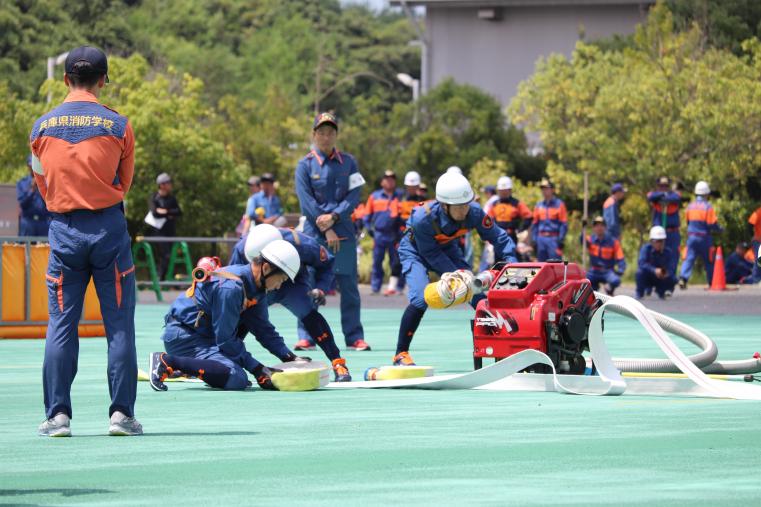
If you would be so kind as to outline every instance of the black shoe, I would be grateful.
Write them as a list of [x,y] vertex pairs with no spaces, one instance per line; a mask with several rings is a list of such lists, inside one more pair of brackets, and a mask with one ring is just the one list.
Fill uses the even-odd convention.
[[149,357],[149,371],[150,377],[149,382],[152,388],[156,391],[167,391],[167,387],[164,383],[171,373],[170,369],[163,360],[164,353],[160,352],[151,353]]
[[679,281],[679,286],[681,290],[683,290],[687,289],[687,285],[688,281],[687,279],[682,277]]

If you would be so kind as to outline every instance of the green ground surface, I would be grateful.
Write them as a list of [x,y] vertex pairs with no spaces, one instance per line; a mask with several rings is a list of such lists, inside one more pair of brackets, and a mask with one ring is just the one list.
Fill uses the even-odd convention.
[[[105,339],[82,340],[78,375],[73,387],[74,439],[37,438],[36,427],[43,418],[41,380],[42,341],[0,341],[0,504],[41,505],[153,505],[367,504],[622,505],[760,505],[761,405],[753,402],[701,399],[641,397],[585,397],[545,393],[462,391],[353,390],[300,393],[214,391],[197,384],[171,384],[168,393],[155,393],[142,381],[138,390],[137,414],[147,432],[143,438],[107,438],[107,399]],[[417,363],[434,365],[438,372],[463,372],[472,368],[466,311],[435,312],[430,311],[412,346]],[[760,348],[761,317],[691,316],[682,317],[716,339],[723,358],[744,358]],[[365,310],[362,317],[373,352],[346,354],[357,379],[367,367],[387,363],[391,356],[401,310]],[[606,332],[614,355],[660,357],[636,325],[618,317],[606,318]],[[143,369],[149,352],[159,349],[160,323],[166,306],[142,305],[137,310],[138,352]],[[296,328],[288,313],[273,308],[273,319],[291,342]],[[336,326],[337,312],[327,310],[328,319]]]

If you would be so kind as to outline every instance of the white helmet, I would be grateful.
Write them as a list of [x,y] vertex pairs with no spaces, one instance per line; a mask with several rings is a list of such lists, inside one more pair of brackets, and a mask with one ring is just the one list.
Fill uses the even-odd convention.
[[498,179],[498,181],[496,187],[497,190],[512,190],[513,186],[511,178],[507,176],[503,176]]
[[261,257],[266,261],[275,266],[285,273],[291,281],[293,281],[301,267],[300,257],[295,247],[290,243],[281,239],[270,242],[261,251]]
[[260,255],[265,246],[275,240],[282,240],[282,234],[275,226],[268,224],[260,224],[251,228],[246,241],[244,250],[246,258],[250,262],[255,258]]
[[454,172],[455,173],[462,175],[463,173],[460,167],[456,166],[450,166],[446,171],[446,173]]
[[410,171],[406,173],[404,180],[404,186],[417,186],[421,184],[421,179],[420,174],[415,171]]
[[703,181],[699,181],[695,186],[695,191],[693,192],[697,195],[706,196],[704,195],[708,195],[711,193],[710,188],[707,182]]
[[650,240],[665,240],[667,237],[666,230],[661,226],[653,226],[650,230],[649,236]]
[[436,186],[436,198],[440,203],[456,205],[469,203],[473,200],[475,196],[471,186],[467,179],[461,174],[454,172],[448,171],[438,179]]

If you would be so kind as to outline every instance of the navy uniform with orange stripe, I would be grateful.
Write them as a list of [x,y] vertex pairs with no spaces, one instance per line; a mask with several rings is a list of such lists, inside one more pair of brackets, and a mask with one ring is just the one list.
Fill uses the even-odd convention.
[[562,200],[554,196],[550,199],[540,201],[535,208],[533,214],[532,238],[536,246],[537,260],[542,262],[552,258],[559,258],[563,256],[564,241],[568,230],[566,206]]
[[283,361],[291,360],[295,356],[288,348],[269,320],[266,289],[257,285],[252,270],[252,264],[226,266],[216,271],[207,281],[197,283],[173,302],[165,319],[166,326],[161,337],[172,365],[182,364],[183,371],[202,371],[202,379],[213,387],[229,390],[244,390],[248,384],[247,370],[255,375],[263,367],[247,350],[243,340],[249,331],[269,351]]
[[[399,276],[400,267],[397,249],[402,222],[400,214],[400,202],[403,196],[397,188],[390,192],[383,189],[379,189],[371,193],[365,206],[364,225],[374,239],[373,258],[371,276],[371,290],[379,293],[383,280],[384,274],[382,265],[387,251],[388,253],[392,276]],[[383,178],[394,178],[393,173],[387,173]]]
[[718,232],[722,230],[718,223],[715,210],[705,196],[698,195],[695,200],[688,205],[685,215],[687,223],[687,231],[688,237],[686,246],[687,250],[685,259],[681,266],[680,279],[685,283],[689,281],[695,261],[698,257],[702,258],[706,270],[707,282],[711,284],[713,273],[713,261],[710,254],[713,245],[712,238],[712,232]]
[[601,235],[595,234],[588,235],[586,240],[588,252],[590,257],[590,267],[587,273],[587,277],[591,282],[593,290],[598,290],[600,283],[607,284],[607,292],[611,295],[621,282],[621,276],[626,269],[626,262],[622,248],[618,239],[616,239],[607,232],[603,232]]
[[[482,240],[490,242],[494,247],[496,261],[516,262],[515,244],[504,230],[494,224],[492,218],[485,214],[478,204],[471,202],[465,220],[457,223],[448,215],[439,201],[426,203],[415,208],[407,224],[407,229],[400,243],[399,251],[403,273],[409,286],[408,299],[410,303],[402,320],[397,353],[408,350],[412,337],[427,307],[424,297],[424,290],[429,281],[429,270],[439,274],[465,269],[472,269],[465,259],[458,240],[475,228]],[[485,295],[475,295],[471,302],[473,308]]]
[[[315,147],[310,153],[299,161],[295,173],[295,187],[302,213],[306,218],[304,225],[304,233],[313,237],[324,247],[328,246],[325,234],[319,230],[316,221],[319,216],[325,214],[333,214],[336,221],[331,228],[341,240],[339,252],[335,253],[334,272],[341,297],[340,301],[342,328],[346,344],[351,347],[358,343],[364,343],[364,331],[360,318],[360,297],[358,287],[356,228],[352,220],[352,213],[359,204],[360,188],[365,182],[359,171],[358,165],[354,157],[335,149],[328,155]],[[326,122],[323,118],[333,116],[328,114],[321,114],[315,121],[314,129]]]
[[531,225],[533,215],[527,206],[521,201],[511,196],[509,197],[499,198],[489,206],[488,215],[493,218],[497,225],[506,231],[516,245],[517,243],[517,232],[521,232],[529,228]]
[[664,227],[667,233],[666,246],[669,250],[672,256],[670,260],[669,271],[675,273],[677,269],[681,239],[680,230],[680,219],[679,215],[681,202],[681,193],[669,189],[670,182],[668,178],[663,177],[658,180],[658,185],[656,190],[652,191],[647,194],[647,199],[650,204],[652,212],[652,225]]
[[[137,385],[137,367],[134,320],[135,304],[135,279],[130,240],[123,208],[123,200],[131,185],[134,172],[134,135],[128,118],[98,103],[97,95],[107,79],[107,60],[103,52],[90,46],[71,50],[65,64],[69,93],[63,103],[37,119],[31,131],[32,170],[40,192],[52,217],[49,229],[50,253],[46,277],[48,288],[49,316],[43,368],[44,400],[48,419],[62,413],[72,417],[71,386],[77,371],[79,343],[76,327],[81,317],[86,287],[92,277],[98,295],[108,341],[108,379],[111,398],[110,417],[119,412],[129,418],[133,417]],[[89,67],[87,75],[79,75],[80,64]],[[83,84],[95,75],[96,84],[91,86]]]
[[[306,340],[312,348],[317,342],[331,361],[340,357],[340,352],[335,343],[332,331],[324,317],[318,312],[315,303],[308,293],[314,288],[319,289],[324,293],[329,292],[334,280],[333,268],[334,257],[313,238],[292,229],[279,228],[283,240],[292,244],[299,254],[302,266],[294,280],[284,282],[279,289],[268,292],[266,304],[271,305],[279,303],[288,309],[298,320],[298,335],[300,340]],[[236,244],[229,264],[248,264],[245,255],[245,246],[248,235],[244,235]]]

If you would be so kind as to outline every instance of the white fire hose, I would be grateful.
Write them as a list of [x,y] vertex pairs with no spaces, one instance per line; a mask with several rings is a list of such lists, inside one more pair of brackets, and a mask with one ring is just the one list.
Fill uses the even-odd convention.
[[[558,375],[550,358],[541,352],[534,350],[525,350],[486,367],[470,373],[398,380],[331,383],[327,388],[406,388],[429,389],[475,389],[505,391],[554,391],[568,394],[591,395],[616,395],[627,394],[712,397],[751,400],[761,400],[761,388],[752,384],[715,379],[708,376],[693,360],[697,360],[707,371],[720,371],[726,373],[759,371],[761,361],[757,359],[743,361],[715,362],[718,351],[715,344],[704,334],[681,322],[645,308],[641,303],[627,296],[608,296],[596,294],[604,302],[593,315],[589,329],[589,345],[591,358],[599,375]],[[635,319],[640,323],[668,358],[664,360],[612,359],[603,338],[603,315],[608,310]],[[664,377],[654,378],[624,378],[620,371],[630,367],[639,371],[684,373],[685,378]],[[686,356],[670,338],[666,330],[703,348],[701,352],[690,357]],[[553,369],[551,374],[520,373],[537,362]]]

